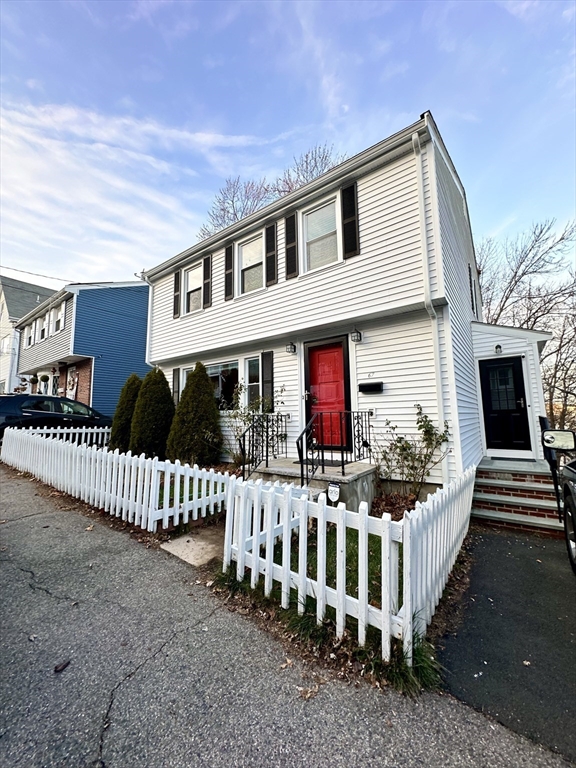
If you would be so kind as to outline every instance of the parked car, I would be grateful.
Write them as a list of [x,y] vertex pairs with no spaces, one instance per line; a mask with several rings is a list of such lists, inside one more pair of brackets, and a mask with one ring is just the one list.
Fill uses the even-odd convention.
[[110,426],[112,422],[111,418],[96,411],[83,403],[65,398],[45,395],[17,394],[0,395],[0,440],[6,427],[94,427],[98,426],[105,427]]
[[576,511],[576,460],[566,463],[558,473],[557,461],[554,452],[576,452],[576,432],[569,430],[544,430],[542,434],[542,441],[545,451],[545,456],[551,468],[557,495],[559,515],[561,521],[563,521],[568,554],[572,568],[576,575],[576,533],[575,529]]

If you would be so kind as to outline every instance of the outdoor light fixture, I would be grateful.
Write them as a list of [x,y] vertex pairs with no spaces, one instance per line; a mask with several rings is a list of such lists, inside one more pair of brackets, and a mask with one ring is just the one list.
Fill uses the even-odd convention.
[[497,354],[501,354],[502,352],[502,348],[500,344],[497,344],[494,349],[495,353]]
[[290,354],[294,354],[296,351],[296,346],[294,343],[290,342],[286,345],[286,352]]
[[362,333],[356,329],[354,329],[351,333],[350,337],[353,343],[358,343],[362,341]]

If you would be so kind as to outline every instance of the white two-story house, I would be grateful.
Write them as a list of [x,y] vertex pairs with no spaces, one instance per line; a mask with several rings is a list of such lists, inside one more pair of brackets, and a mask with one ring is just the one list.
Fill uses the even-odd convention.
[[163,369],[177,397],[197,360],[205,363],[224,408],[238,380],[245,382],[244,398],[282,391],[280,410],[289,417],[286,427],[288,456],[297,460],[297,439],[315,417],[312,440],[347,451],[353,461],[356,421],[321,416],[335,413],[370,414],[370,437],[362,431],[361,439],[373,448],[388,419],[402,433],[415,434],[416,404],[439,426],[448,421],[451,450],[430,479],[441,485],[484,457],[533,460],[540,458],[538,417],[545,414],[538,355],[549,334],[483,324],[478,274],[464,189],[430,112],[415,123],[344,162],[312,182],[144,273],[151,289],[146,361]]

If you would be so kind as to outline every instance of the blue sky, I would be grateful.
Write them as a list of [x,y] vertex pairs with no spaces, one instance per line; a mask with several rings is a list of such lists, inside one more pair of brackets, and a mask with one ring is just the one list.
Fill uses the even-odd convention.
[[273,177],[310,146],[327,141],[339,153],[355,154],[418,119],[424,110],[431,109],[466,189],[475,238],[512,236],[539,219],[555,217],[561,226],[575,214],[575,49],[576,3],[571,0],[452,0],[371,2],[283,2],[187,2],[183,0],[1,0],[2,196],[1,256],[4,273],[33,281],[38,278],[6,271],[9,267],[80,281],[133,279],[134,272],[149,268],[193,244],[213,197],[228,176]]

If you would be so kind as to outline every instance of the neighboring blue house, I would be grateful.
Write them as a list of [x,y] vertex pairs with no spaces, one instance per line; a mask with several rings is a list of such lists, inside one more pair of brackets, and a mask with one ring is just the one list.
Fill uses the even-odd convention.
[[107,415],[113,415],[122,386],[131,372],[143,376],[151,369],[145,361],[149,286],[139,281],[122,283],[70,284],[52,296],[21,319],[17,326],[20,331],[20,354],[19,375],[37,378],[36,391],[76,399]]

